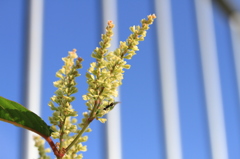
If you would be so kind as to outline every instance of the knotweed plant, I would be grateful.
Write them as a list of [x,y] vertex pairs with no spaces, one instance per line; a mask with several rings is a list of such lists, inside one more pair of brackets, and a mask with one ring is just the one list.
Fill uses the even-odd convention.
[[[48,104],[53,112],[49,120],[52,125],[49,128],[43,124],[41,125],[48,131],[25,125],[21,124],[1,116],[1,108],[8,107],[8,105],[1,105],[1,100],[6,100],[1,98],[0,99],[0,119],[16,125],[34,131],[41,136],[34,136],[35,144],[39,151],[39,159],[49,159],[49,157],[45,154],[51,150],[43,148],[45,140],[48,142],[57,159],[83,159],[81,152],[88,150],[85,144],[82,144],[88,140],[88,136],[83,136],[87,132],[91,132],[89,125],[94,119],[98,120],[102,123],[106,123],[107,119],[103,117],[112,110],[117,103],[114,98],[118,96],[117,88],[122,84],[123,77],[125,69],[130,69],[131,65],[127,64],[126,60],[130,60],[136,53],[139,49],[138,48],[139,41],[143,41],[151,24],[152,24],[156,17],[154,14],[148,16],[147,19],[141,19],[141,26],[134,26],[130,27],[131,33],[129,37],[124,42],[120,42],[119,46],[115,51],[109,52],[108,49],[110,46],[111,38],[113,35],[113,31],[114,25],[112,21],[108,21],[106,29],[106,33],[101,36],[100,46],[95,49],[91,55],[96,61],[92,62],[86,74],[88,86],[87,93],[81,97],[86,101],[87,111],[82,113],[83,116],[80,122],[78,122],[78,112],[75,111],[71,103],[75,100],[73,94],[77,92],[78,90],[76,86],[77,84],[75,80],[80,75],[78,71],[82,66],[83,59],[78,56],[75,49],[69,52],[67,57],[62,58],[64,64],[60,70],[55,75],[60,79],[53,83],[57,89]],[[55,144],[51,138],[59,140]],[[14,103],[7,101],[9,105]]]

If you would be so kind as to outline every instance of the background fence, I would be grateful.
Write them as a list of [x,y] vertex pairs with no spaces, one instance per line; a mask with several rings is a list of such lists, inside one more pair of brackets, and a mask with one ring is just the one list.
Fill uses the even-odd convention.
[[[43,1],[39,0],[25,1],[11,1],[1,0],[0,5],[0,53],[1,57],[0,68],[1,75],[0,90],[0,95],[7,98],[21,103],[47,120],[52,113],[47,104],[56,89],[51,83],[57,80],[55,73],[63,64],[61,58],[66,56],[68,51],[76,47],[79,56],[84,58],[82,74],[78,79],[78,85],[79,91],[76,95],[77,99],[73,104],[79,114],[87,109],[81,97],[87,90],[85,73],[93,59],[89,56],[97,46],[107,20],[113,20],[116,25],[112,48],[118,47],[118,41],[124,41],[130,33],[129,26],[140,24],[140,20],[153,13],[157,15],[156,23],[152,25],[144,42],[140,42],[140,50],[128,64],[132,65],[131,69],[126,71],[119,99],[116,99],[122,103],[108,116],[109,121],[106,125],[96,121],[90,126],[94,131],[88,134],[89,138],[87,142],[88,151],[83,153],[85,159],[147,159],[237,159],[240,155],[240,117],[239,102],[240,88],[239,43],[238,28],[239,24],[237,12],[240,8],[240,2],[236,0],[227,1],[228,6],[224,0],[194,0],[179,1],[175,0],[118,0],[87,1],[83,0],[63,1]],[[29,136],[22,129],[0,121],[0,158],[9,159],[28,159],[37,158]]]

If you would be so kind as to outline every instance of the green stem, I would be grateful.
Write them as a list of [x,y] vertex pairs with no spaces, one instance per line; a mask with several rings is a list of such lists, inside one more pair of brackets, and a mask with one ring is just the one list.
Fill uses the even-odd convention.
[[85,131],[89,125],[94,119],[96,117],[94,117],[96,110],[100,103],[98,98],[95,102],[93,110],[92,110],[90,115],[89,117],[85,122],[85,123],[83,127],[79,133],[72,142],[65,150],[67,153],[68,151],[69,150],[70,150],[72,146],[76,144],[78,140],[82,135]]
[[62,142],[64,133],[65,125],[66,117],[64,117],[64,119],[62,123],[61,122],[61,126],[60,130],[61,128],[60,133],[61,131],[60,138],[60,145],[59,150],[61,150],[63,146],[63,140]]
[[85,131],[86,129],[92,121],[93,120],[86,120],[86,122],[84,126],[79,133],[72,142],[72,143],[65,149],[67,153],[68,151],[69,150],[70,150],[72,146],[76,144],[78,140],[82,135]]

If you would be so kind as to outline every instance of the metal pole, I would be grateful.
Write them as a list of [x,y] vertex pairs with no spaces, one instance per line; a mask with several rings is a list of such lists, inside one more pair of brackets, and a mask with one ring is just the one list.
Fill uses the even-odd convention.
[[[120,102],[107,116],[108,119],[106,128],[107,134],[107,138],[106,136],[107,142],[107,158],[110,159],[122,159],[122,155],[121,136],[121,127]],[[118,46],[118,42],[117,15],[117,0],[103,0],[102,3],[103,24],[103,28],[105,28],[108,20],[112,20],[115,25],[115,28],[113,29],[114,33],[114,36],[112,37],[111,46],[109,50],[111,51],[115,50]],[[120,97],[118,97],[114,100],[119,101],[120,101]],[[119,91],[119,96],[120,94],[120,88]]]
[[201,58],[202,62],[203,78],[204,82],[206,103],[208,120],[210,139],[212,154],[212,159],[228,159],[228,155],[226,134],[223,109],[222,96],[221,90],[220,79],[218,64],[217,51],[215,39],[213,19],[212,5],[210,0],[195,0],[196,11],[198,28],[200,45]]
[[[42,43],[43,11],[43,0],[29,0],[30,4],[29,19],[28,46],[28,66],[27,71],[28,69],[27,76],[26,92],[25,96],[26,100],[25,102],[28,109],[39,115],[40,114],[41,92],[41,82],[42,54]],[[23,159],[32,159],[37,158],[38,155],[37,148],[34,147],[33,135],[35,135],[34,133],[25,130],[24,133],[24,139],[25,139],[23,147]]]
[[235,14],[234,17],[239,19],[237,21],[231,17],[229,22],[230,24],[231,35],[232,41],[233,51],[234,57],[236,74],[237,80],[239,99],[240,101],[240,16],[239,14]]
[[159,59],[159,66],[161,82],[162,91],[163,109],[164,124],[165,128],[165,133],[166,153],[167,159],[182,159],[181,137],[180,126],[179,115],[178,104],[177,85],[175,65],[174,48],[172,28],[171,4],[170,0],[155,0],[155,6],[156,14],[158,17],[156,21],[157,23],[157,31]]

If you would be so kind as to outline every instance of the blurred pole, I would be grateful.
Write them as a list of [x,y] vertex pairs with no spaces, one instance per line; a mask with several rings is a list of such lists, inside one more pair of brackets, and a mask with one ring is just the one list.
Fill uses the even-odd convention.
[[[40,114],[41,92],[41,82],[42,54],[42,44],[43,10],[43,0],[29,0],[29,12],[28,29],[29,27],[28,34],[28,43],[27,72],[26,89],[25,100],[26,98],[25,104],[28,109],[39,115]],[[25,130],[23,136],[24,134],[24,144],[22,147],[23,155],[23,159],[35,159],[38,157],[38,153],[37,148],[34,147],[33,135],[37,135],[33,133]]]
[[159,66],[162,90],[163,110],[165,133],[166,153],[167,159],[182,159],[181,136],[179,116],[177,88],[175,64],[174,47],[172,31],[172,21],[171,8],[171,4],[170,0],[155,0],[155,8],[157,17],[157,31],[159,59]]
[[213,0],[222,10],[225,15],[228,16],[229,20],[231,33],[233,49],[234,57],[236,72],[238,89],[239,99],[240,101],[240,14],[231,2],[226,0]]
[[226,137],[225,126],[221,89],[220,78],[218,64],[217,50],[216,46],[213,20],[212,5],[210,0],[195,0],[198,29],[200,45],[201,58],[202,64],[203,76],[205,91],[206,104],[207,110],[210,139],[211,148],[212,154],[212,159],[228,159],[227,141]]
[[[122,155],[121,138],[121,117],[120,113],[121,103],[120,103],[115,106],[115,107],[107,116],[108,121],[107,119],[106,125],[107,124],[106,128],[107,134],[106,132],[107,146],[107,158],[110,159],[122,159]],[[113,30],[114,34],[112,38],[111,45],[109,51],[114,51],[118,46],[118,32],[117,25],[118,27],[117,20],[117,0],[103,0],[102,3],[102,10],[103,20],[102,22],[104,30],[103,30],[105,33],[105,29],[107,25],[108,20],[112,20],[115,25],[114,29]],[[116,101],[120,101],[120,88],[119,91],[119,96],[115,99]]]
[[235,67],[236,75],[237,79],[238,93],[238,99],[240,102],[240,14],[239,12],[229,0],[213,0],[222,10],[225,15],[228,16],[229,20],[231,34],[233,51]]
[[230,22],[231,35],[233,48],[234,60],[236,73],[238,89],[239,101],[240,99],[240,15],[236,13],[235,18],[238,18],[237,22],[235,19],[231,18],[230,19],[229,24]]

